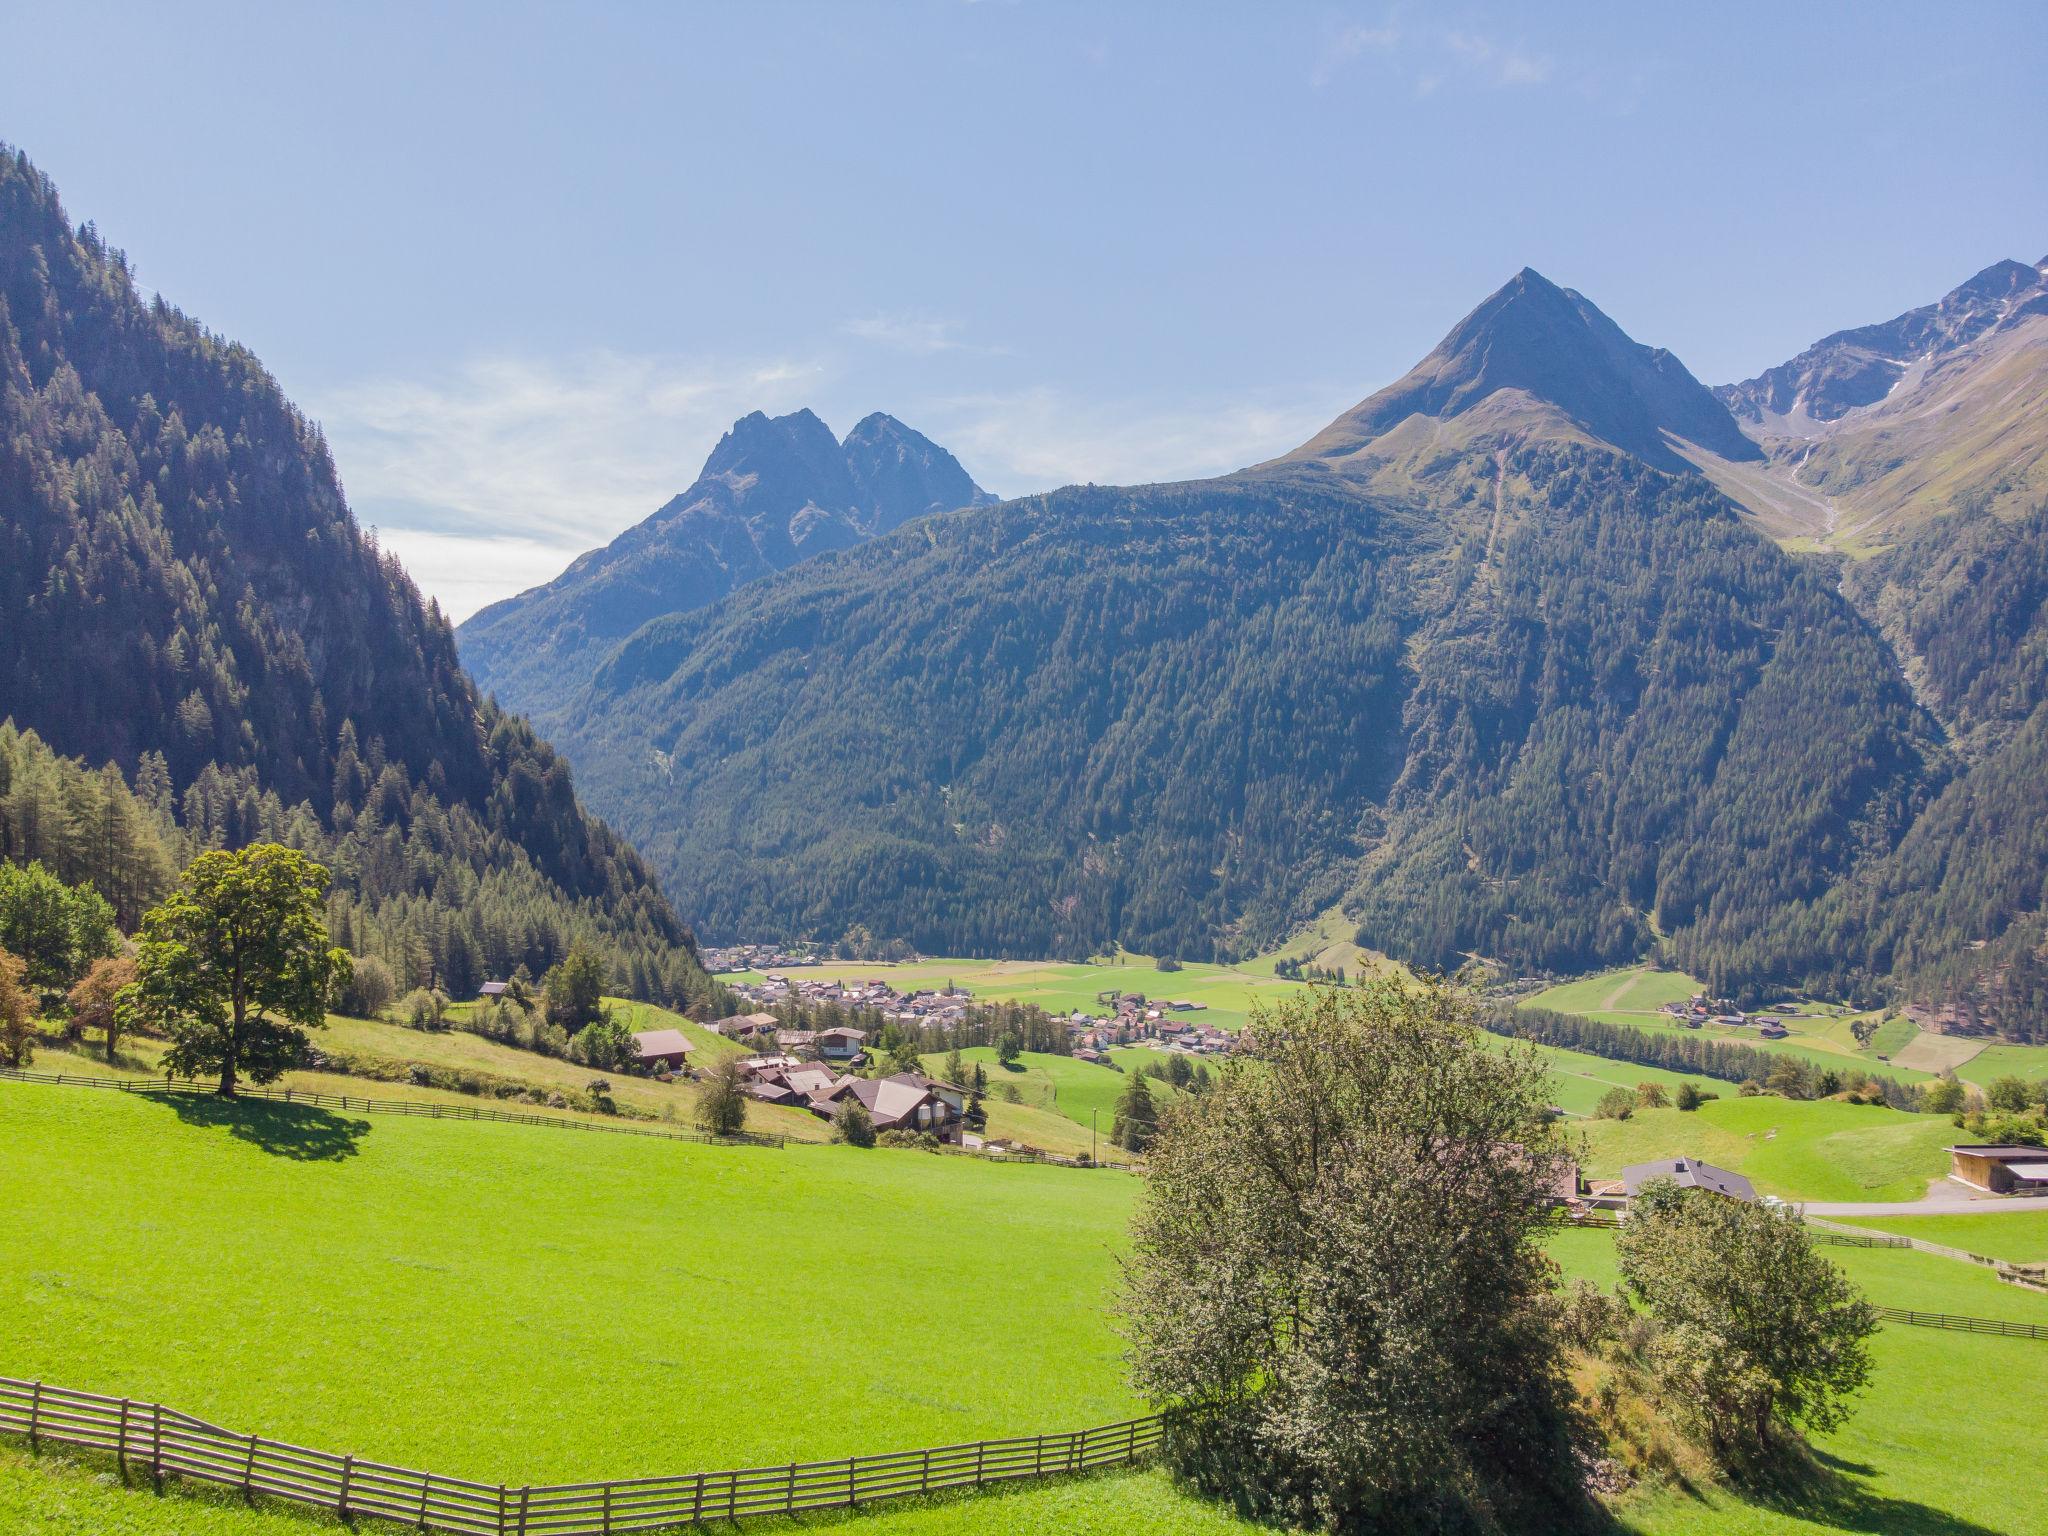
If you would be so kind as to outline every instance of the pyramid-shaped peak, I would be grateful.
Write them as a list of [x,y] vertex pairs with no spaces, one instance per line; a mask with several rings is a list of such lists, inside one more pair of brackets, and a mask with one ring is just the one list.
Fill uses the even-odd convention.
[[1669,351],[1639,345],[1585,296],[1524,267],[1454,326],[1437,347],[1403,378],[1340,417],[1289,459],[1338,460],[1358,454],[1415,418],[1446,423],[1483,409],[1486,429],[1520,437],[1589,437],[1672,471],[1686,466],[1669,441],[1679,437],[1726,457],[1750,459],[1758,452],[1719,403]]

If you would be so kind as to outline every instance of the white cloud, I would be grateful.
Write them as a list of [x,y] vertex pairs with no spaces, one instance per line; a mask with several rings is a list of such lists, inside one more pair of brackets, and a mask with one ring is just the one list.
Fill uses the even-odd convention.
[[816,393],[823,367],[789,359],[723,366],[598,352],[561,364],[506,358],[477,361],[440,380],[377,379],[331,391],[311,403],[331,442],[359,522],[376,526],[424,588],[456,616],[552,575],[577,554],[605,542],[690,483],[708,450],[737,417],[755,409],[790,410]]
[[841,327],[844,332],[853,337],[911,354],[926,355],[959,349],[962,345],[954,336],[952,323],[934,317],[905,313],[878,313],[846,321]]
[[1550,80],[1553,66],[1547,55],[1529,53],[1517,45],[1506,45],[1487,35],[1454,31],[1445,34],[1444,43],[1473,73],[1489,83],[1502,86],[1541,84]]
[[1390,23],[1380,26],[1354,25],[1341,30],[1326,43],[1311,73],[1312,83],[1319,88],[1327,84],[1346,63],[1366,53],[1391,51],[1399,46],[1402,36],[1395,26]]

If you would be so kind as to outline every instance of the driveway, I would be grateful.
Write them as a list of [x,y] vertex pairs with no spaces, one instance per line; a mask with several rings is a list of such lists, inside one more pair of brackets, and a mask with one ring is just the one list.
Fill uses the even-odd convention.
[[1796,1202],[1805,1214],[1823,1217],[1863,1217],[1971,1214],[2035,1211],[2048,1213],[2048,1199],[2037,1197],[2000,1197],[1979,1192],[1948,1178],[1930,1180],[1927,1194],[1919,1201],[1853,1202],[1806,1201]]

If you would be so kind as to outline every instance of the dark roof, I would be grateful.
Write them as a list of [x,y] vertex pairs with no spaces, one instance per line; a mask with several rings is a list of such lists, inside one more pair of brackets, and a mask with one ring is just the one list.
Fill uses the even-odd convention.
[[2005,1144],[1971,1145],[1960,1144],[1945,1149],[1953,1154],[1959,1153],[2003,1161],[2016,1159],[2033,1160],[2048,1160],[2048,1147]]
[[637,1032],[633,1035],[638,1053],[643,1058],[658,1057],[676,1054],[688,1055],[692,1048],[684,1035],[676,1029],[669,1028],[643,1032]]
[[1754,1187],[1748,1179],[1736,1173],[1688,1157],[1679,1157],[1623,1167],[1622,1177],[1626,1193],[1632,1197],[1638,1194],[1643,1185],[1660,1178],[1671,1178],[1682,1187],[1703,1189],[1732,1198],[1752,1202],[1756,1199]]

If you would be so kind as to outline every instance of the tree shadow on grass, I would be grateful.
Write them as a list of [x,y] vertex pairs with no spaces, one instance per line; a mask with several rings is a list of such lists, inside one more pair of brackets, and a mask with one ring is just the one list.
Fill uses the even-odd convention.
[[356,1155],[361,1138],[372,1129],[368,1121],[349,1119],[317,1106],[223,1097],[212,1094],[166,1093],[146,1096],[168,1106],[188,1125],[225,1129],[233,1138],[251,1143],[268,1154],[300,1161],[337,1161]]
[[1729,1491],[1760,1508],[1837,1530],[1881,1536],[2010,1536],[2000,1530],[1925,1504],[1881,1495],[1859,1480],[1875,1469],[1813,1449],[1762,1473],[1749,1476]]

